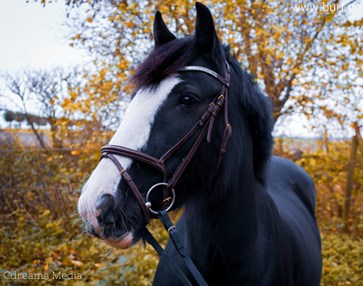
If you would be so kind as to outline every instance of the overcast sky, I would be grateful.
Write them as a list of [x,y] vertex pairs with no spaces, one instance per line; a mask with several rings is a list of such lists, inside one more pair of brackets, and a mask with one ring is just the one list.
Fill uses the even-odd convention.
[[82,62],[82,53],[70,47],[67,42],[65,29],[62,26],[65,20],[65,8],[64,1],[59,0],[44,7],[38,3],[26,3],[26,0],[0,0],[0,37],[1,41],[0,50],[0,70],[4,71],[14,71],[26,67],[48,67],[54,65],[72,65]]
[[[0,0],[0,73],[8,72],[12,73],[25,68],[47,68],[55,65],[70,66],[79,64],[87,60],[85,53],[70,47],[66,35],[67,33],[63,24],[66,20],[65,5],[63,0],[54,1],[44,7],[38,3],[29,3],[25,0]],[[307,135],[307,131],[303,127],[305,121],[303,117],[297,115],[287,119],[285,123],[286,128],[283,128],[287,136],[299,135]],[[352,11],[351,20],[358,19],[363,17],[363,4],[361,4]],[[6,102],[0,98],[0,108],[9,107],[10,102]],[[0,127],[4,127],[4,122],[0,117]],[[0,85],[0,93],[5,89]],[[304,3],[303,0],[298,3]],[[308,4],[310,1],[304,1]]]
[[[0,0],[0,37],[1,41],[0,50],[0,70],[7,70],[12,71],[27,67],[48,67],[56,64],[65,65],[70,65],[82,62],[82,53],[70,47],[67,41],[65,27],[61,25],[66,19],[65,14],[65,5],[63,0],[54,1],[44,7],[38,3],[26,3],[26,0]],[[363,4],[360,4],[358,9],[354,9],[352,18],[359,18],[363,17]]]

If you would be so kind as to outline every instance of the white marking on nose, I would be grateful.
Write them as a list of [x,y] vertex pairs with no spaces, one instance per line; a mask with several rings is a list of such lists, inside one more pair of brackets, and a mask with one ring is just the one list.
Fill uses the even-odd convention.
[[[159,86],[153,89],[148,88],[138,91],[127,109],[124,117],[118,129],[112,138],[109,144],[119,145],[136,150],[140,150],[147,145],[150,134],[151,128],[154,122],[155,116],[167,98],[171,91],[181,80],[177,77],[173,76],[162,81]],[[112,161],[108,159],[102,159],[84,186],[81,196],[78,203],[78,212],[90,223],[97,226],[97,220],[95,214],[97,197],[103,193],[115,193],[120,182],[121,178],[118,170]],[[132,163],[132,159],[120,156],[117,157],[124,169],[128,169]]]

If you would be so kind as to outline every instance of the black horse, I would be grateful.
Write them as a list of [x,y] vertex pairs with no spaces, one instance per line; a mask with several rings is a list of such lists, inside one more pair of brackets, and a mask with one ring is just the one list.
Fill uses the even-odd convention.
[[[304,285],[308,286],[319,285],[321,276],[321,246],[319,232],[315,217],[315,191],[313,182],[305,171],[290,161],[271,156],[272,143],[272,120],[269,100],[261,91],[251,75],[246,72],[230,54],[228,47],[222,46],[218,40],[210,11],[204,5],[196,3],[197,17],[195,36],[178,39],[168,30],[159,13],[155,16],[154,27],[155,48],[137,70],[132,80],[137,87],[123,121],[110,143],[111,147],[104,149],[104,156],[84,187],[78,205],[79,211],[85,220],[88,232],[115,247],[126,248],[144,238],[146,224],[150,214],[145,212],[146,193],[155,183],[166,182],[179,171],[181,164],[184,168],[175,184],[175,201],[172,208],[185,208],[177,226],[179,233],[190,257],[209,285]],[[170,269],[166,260],[161,258],[153,285],[181,285]],[[174,246],[169,242],[166,249],[168,255],[184,272],[192,280]],[[158,159],[175,145],[179,145],[161,167],[152,159],[138,156],[138,151]],[[208,127],[199,129],[185,140],[181,140],[197,124],[203,125],[204,119]],[[111,152],[114,145],[127,147],[124,153]],[[233,132],[227,145],[226,129],[232,126]],[[189,159],[188,154],[200,137],[201,141]],[[219,104],[220,110],[212,115],[211,108]],[[222,157],[220,150],[222,144],[226,153]],[[161,190],[159,200],[164,200]],[[154,162],[153,167],[147,160]],[[228,100],[221,93],[228,96]]]

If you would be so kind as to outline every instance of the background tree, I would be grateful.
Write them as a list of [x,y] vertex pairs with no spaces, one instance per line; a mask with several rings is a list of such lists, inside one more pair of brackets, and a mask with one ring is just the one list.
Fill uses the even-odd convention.
[[20,123],[25,120],[29,124],[41,147],[48,150],[48,147],[44,141],[44,138],[40,134],[37,129],[34,121],[34,118],[29,110],[28,101],[31,100],[31,93],[28,87],[28,82],[18,75],[12,75],[8,74],[5,78],[5,82],[8,89],[12,94],[16,96],[20,103],[18,106],[20,112],[9,112],[5,113],[5,120],[9,121],[14,120]]
[[83,92],[83,78],[77,69],[67,70],[57,67],[49,70],[30,70],[14,75],[9,74],[5,76],[5,83],[12,96],[16,96],[17,100],[12,99],[16,104],[18,111],[16,112],[6,111],[5,116],[8,120],[12,119],[20,122],[25,120],[29,124],[41,147],[47,149],[51,146],[47,146],[39,131],[39,126],[49,125],[52,148],[63,148],[65,144],[70,145],[83,142],[90,138],[94,131],[102,130],[102,126],[100,117],[94,114],[100,113],[89,99],[89,96],[85,96]]
[[[9,110],[5,110],[4,117],[4,119],[5,121],[10,123],[10,127],[13,121],[20,123],[23,122],[28,123],[27,120],[26,116],[23,113],[19,112],[14,112]],[[38,126],[43,126],[47,125],[47,120],[43,117],[31,114],[28,114],[28,119],[29,117],[30,121],[34,123]]]
[[[348,21],[349,10],[359,1],[350,1],[349,5],[343,6],[341,1],[331,1],[327,4],[323,4],[319,1],[310,1],[310,6],[293,5],[281,0],[267,1],[252,1],[230,0],[222,2],[212,0],[204,2],[212,9],[220,37],[230,45],[232,53],[250,72],[256,75],[257,79],[273,103],[275,120],[288,115],[299,113],[311,118],[326,118],[330,124],[320,124],[330,127],[334,121],[336,125],[347,127],[351,123],[361,118],[362,84],[359,80],[363,74],[363,20],[355,21]],[[72,1],[69,5],[69,16],[73,32],[71,36],[72,45],[87,49],[94,57],[98,72],[91,76],[91,83],[101,77],[109,79],[109,89],[122,92],[129,91],[126,80],[132,70],[145,56],[152,47],[152,21],[156,10],[160,10],[172,31],[179,35],[193,34],[195,12],[194,1],[165,1],[118,1],[94,2],[87,4],[82,1]]]

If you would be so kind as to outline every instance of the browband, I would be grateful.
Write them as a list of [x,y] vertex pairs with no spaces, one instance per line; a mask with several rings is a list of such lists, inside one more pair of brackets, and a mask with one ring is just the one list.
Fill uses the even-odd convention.
[[216,72],[210,69],[200,66],[186,66],[178,70],[181,71],[199,71],[210,75],[217,79],[223,84],[228,87],[229,87],[230,83],[230,67],[228,63],[226,61],[226,67],[227,71],[226,73],[226,77],[224,78],[221,76]]

